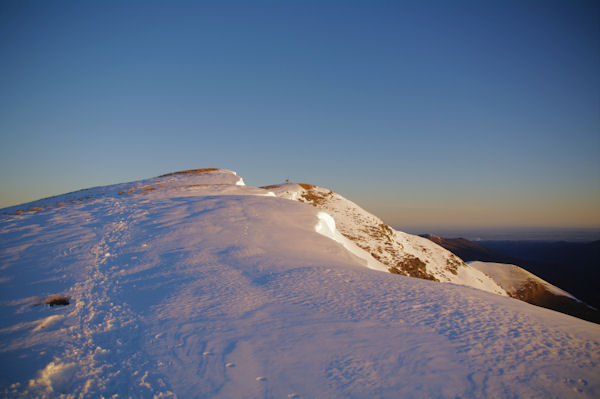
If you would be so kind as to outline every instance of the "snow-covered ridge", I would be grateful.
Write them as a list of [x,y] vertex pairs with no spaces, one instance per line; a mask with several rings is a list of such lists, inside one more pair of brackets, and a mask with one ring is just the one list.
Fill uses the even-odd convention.
[[[172,175],[55,197],[42,210],[0,213],[0,396],[10,398],[180,397],[225,398],[370,398],[427,397],[437,398],[570,397],[594,398],[600,396],[600,326],[513,299],[454,284],[442,284],[375,271],[365,267],[372,255],[352,250],[357,242],[341,235],[335,212],[269,195],[268,190],[237,185],[231,173],[205,172]],[[377,241],[368,234],[380,221],[360,226],[353,217],[367,212],[340,204],[339,209],[348,211],[346,221],[367,244],[400,240],[399,232],[387,231]],[[49,206],[59,201],[66,205]]]
[[468,266],[453,254],[423,238],[394,230],[378,218],[333,191],[307,184],[291,184],[266,187],[262,189],[245,186],[243,180],[235,171],[216,168],[203,168],[170,173],[154,178],[128,183],[93,188],[37,201],[23,205],[5,209],[4,213],[38,212],[42,210],[99,200],[103,198],[121,198],[131,196],[139,196],[156,198],[178,196],[219,195],[241,195],[274,196],[308,203],[331,215],[336,225],[336,232],[328,237],[337,241],[352,253],[365,261],[368,267],[378,270],[437,281],[450,282],[467,285],[502,295],[507,295],[501,288],[484,274]]
[[467,264],[485,273],[490,276],[502,286],[510,296],[520,299],[522,299],[529,293],[526,291],[534,289],[540,290],[540,288],[549,293],[555,295],[564,296],[576,300],[576,298],[569,293],[551,284],[530,272],[516,265],[490,262],[474,261]]
[[245,184],[242,178],[238,176],[236,172],[231,170],[215,168],[204,168],[202,169],[196,169],[180,171],[167,174],[158,177],[158,179],[165,180],[169,183],[180,182],[187,184],[225,184],[223,185],[231,184],[240,186],[244,186]]
[[298,184],[292,183],[262,187],[279,197],[310,204],[330,214],[335,221],[338,230],[347,238],[364,250],[393,273],[430,280],[460,284],[469,286],[497,294],[507,296],[507,292],[486,274],[466,264],[454,254],[427,239],[395,230],[386,224],[380,219],[366,211],[356,204],[331,190],[308,184]]
[[[205,194],[211,192],[215,194],[272,195],[253,187],[246,187],[242,178],[238,176],[236,172],[231,170],[215,168],[205,168],[201,169],[186,170],[171,173],[152,178],[126,183],[84,189],[69,193],[42,199],[2,209],[0,213],[9,214],[33,213],[48,209],[93,201],[106,197],[158,194],[170,191],[167,195],[171,195],[175,189],[179,195],[195,195],[201,192]],[[247,189],[243,191],[239,191],[240,186]]]
[[[485,273],[497,282],[511,297],[539,306],[555,310],[587,320],[600,323],[600,312],[563,290],[538,277],[516,264],[508,264],[499,260],[505,258],[476,243],[463,238],[444,238],[426,233],[424,237],[449,250],[460,256],[464,256],[471,261],[469,265]],[[490,259],[499,259],[495,261]]]
[[582,319],[600,323],[597,309],[583,302],[572,295],[522,268],[516,265],[490,262],[476,261],[470,261],[469,265],[487,274],[501,285],[511,297],[518,299],[531,304],[555,310],[566,314],[573,315]]

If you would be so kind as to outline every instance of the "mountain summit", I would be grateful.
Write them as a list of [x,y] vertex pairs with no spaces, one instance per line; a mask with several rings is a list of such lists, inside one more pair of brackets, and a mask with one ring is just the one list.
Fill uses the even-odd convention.
[[246,186],[236,172],[210,168],[173,173],[146,180],[84,190],[1,210],[0,221],[0,391],[4,397],[97,397],[101,396],[239,398],[551,397],[596,397],[600,395],[600,326],[511,298],[495,280],[429,240],[393,230],[382,221],[336,193],[316,186],[289,184],[261,188]]

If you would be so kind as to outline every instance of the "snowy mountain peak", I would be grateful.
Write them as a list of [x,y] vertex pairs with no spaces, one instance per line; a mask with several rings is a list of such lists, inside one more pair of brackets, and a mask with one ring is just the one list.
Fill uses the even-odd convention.
[[262,187],[278,197],[310,204],[331,215],[340,233],[374,258],[379,265],[384,265],[391,273],[431,280],[466,285],[504,296],[508,295],[504,289],[488,275],[466,264],[451,252],[424,238],[395,230],[378,218],[356,204],[331,190],[310,184],[302,183],[289,183]]

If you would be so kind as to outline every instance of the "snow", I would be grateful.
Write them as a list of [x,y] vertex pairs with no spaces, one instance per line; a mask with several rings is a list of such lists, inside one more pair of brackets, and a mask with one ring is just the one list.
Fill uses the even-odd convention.
[[331,190],[311,185],[290,183],[267,188],[279,197],[297,201],[310,203],[332,216],[341,233],[367,252],[378,256],[378,265],[374,269],[387,271],[390,267],[395,266],[407,256],[415,257],[425,263],[428,274],[439,281],[465,285],[501,295],[508,296],[505,290],[489,276],[475,268],[471,267],[447,250],[425,238],[398,231],[384,224],[382,220],[363,209],[356,204]]
[[328,214],[324,212],[318,212],[317,217],[320,219],[315,228],[315,231],[339,243],[352,254],[365,261],[365,265],[370,269],[382,271],[387,271],[387,267],[375,259],[368,253],[364,250],[360,248],[337,231],[334,219]]
[[527,282],[532,281],[541,284],[550,292],[556,295],[565,296],[573,299],[577,299],[567,292],[549,283],[535,275],[523,269],[517,265],[478,261],[468,262],[473,267],[485,273],[493,278],[508,292],[515,293],[524,286]]
[[[598,397],[600,393],[600,326],[510,298],[461,285],[443,284],[368,269],[365,258],[353,253],[341,240],[340,225],[311,205],[266,195],[270,190],[238,185],[233,173],[220,171],[193,175],[178,175],[86,190],[7,209],[0,217],[0,388],[3,397],[109,397],[304,398],[493,397]],[[50,307],[35,304],[52,295],[68,295],[71,305]]]

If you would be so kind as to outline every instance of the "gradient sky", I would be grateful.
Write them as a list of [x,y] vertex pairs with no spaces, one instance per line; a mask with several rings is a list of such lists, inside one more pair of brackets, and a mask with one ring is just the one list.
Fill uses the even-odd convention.
[[0,207],[87,187],[146,178],[177,170],[214,166],[236,170],[251,185],[267,185],[289,179],[330,187],[396,226],[600,226],[600,1],[193,1],[53,1],[3,0],[0,4]]

